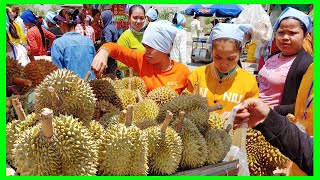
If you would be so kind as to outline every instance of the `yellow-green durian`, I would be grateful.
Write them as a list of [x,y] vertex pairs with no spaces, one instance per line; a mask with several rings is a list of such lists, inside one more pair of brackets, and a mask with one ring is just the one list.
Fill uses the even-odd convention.
[[178,96],[180,96],[174,90],[168,87],[164,86],[163,87],[159,87],[155,89],[154,89],[147,94],[147,98],[155,101],[159,107],[166,103],[166,102],[170,101],[174,98]]
[[136,90],[139,89],[141,93],[142,97],[146,97],[147,93],[146,89],[146,85],[144,81],[139,77],[133,76],[135,77],[130,78],[130,77],[123,78],[121,81],[122,84],[124,88],[128,88],[129,86],[129,79],[131,82],[131,88],[132,90]]

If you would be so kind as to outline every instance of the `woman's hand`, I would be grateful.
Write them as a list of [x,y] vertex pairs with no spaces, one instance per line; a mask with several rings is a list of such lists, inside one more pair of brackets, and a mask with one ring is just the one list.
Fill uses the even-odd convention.
[[101,79],[104,71],[106,70],[109,54],[108,50],[104,49],[100,49],[100,50],[95,56],[91,65],[91,69],[94,73],[97,79]]
[[247,122],[248,122],[248,127],[252,128],[253,127],[257,126],[259,124],[264,121],[270,111],[270,110],[269,106],[262,102],[260,99],[256,98],[251,98],[244,101],[237,112],[234,123],[234,128],[236,128],[241,124]]

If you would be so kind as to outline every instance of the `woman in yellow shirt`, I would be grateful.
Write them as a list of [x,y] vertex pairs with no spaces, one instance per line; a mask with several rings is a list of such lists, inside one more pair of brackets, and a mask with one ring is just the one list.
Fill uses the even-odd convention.
[[[198,88],[197,93],[206,98],[208,106],[212,106],[216,104],[223,104],[223,109],[215,111],[221,113],[231,111],[233,107],[240,103],[242,103],[245,99],[253,97],[259,97],[259,93],[257,83],[255,77],[251,74],[238,67],[238,60],[239,62],[242,48],[242,41],[245,33],[253,27],[248,24],[235,24],[219,23],[213,28],[209,38],[209,42],[212,42],[212,53],[213,61],[211,64],[197,68],[189,76],[187,90],[189,93],[193,92],[195,83],[198,82]],[[226,116],[228,113],[225,113]]]
[[16,22],[11,19],[10,15],[12,10],[9,8],[7,8],[7,16],[9,17],[9,21],[13,26],[10,27],[10,31],[9,31],[8,35],[10,42],[13,42],[18,44],[25,45],[26,43],[26,37],[22,28],[19,23]]

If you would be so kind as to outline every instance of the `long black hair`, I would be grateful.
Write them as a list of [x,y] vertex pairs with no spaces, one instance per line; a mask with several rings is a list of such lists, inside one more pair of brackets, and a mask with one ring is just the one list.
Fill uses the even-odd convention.
[[45,37],[42,27],[43,19],[40,15],[37,19],[36,25],[40,32],[42,40],[42,45],[45,49],[46,46]]

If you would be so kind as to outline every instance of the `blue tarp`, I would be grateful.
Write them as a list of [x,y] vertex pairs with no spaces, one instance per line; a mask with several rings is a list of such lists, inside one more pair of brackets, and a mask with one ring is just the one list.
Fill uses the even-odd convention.
[[203,4],[195,4],[193,5],[192,5],[185,10],[185,14],[188,15],[192,15],[197,14],[201,16],[212,16],[215,14],[216,17],[237,17],[241,12],[244,8],[240,5],[236,4],[207,4],[209,5]]

